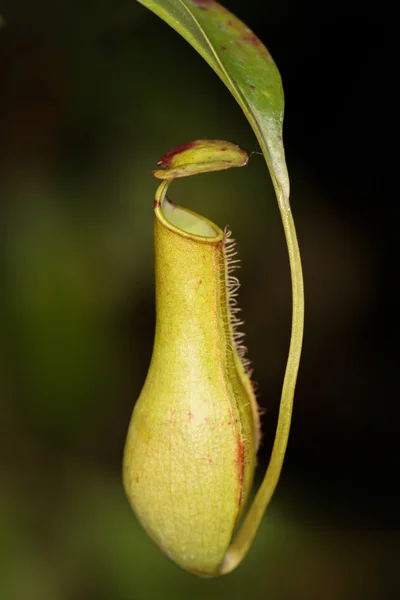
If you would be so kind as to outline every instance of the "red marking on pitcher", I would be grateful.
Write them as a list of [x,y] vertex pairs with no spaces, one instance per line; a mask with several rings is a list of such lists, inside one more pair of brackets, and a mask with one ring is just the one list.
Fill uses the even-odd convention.
[[242,504],[243,498],[244,479],[245,461],[245,449],[243,440],[239,435],[238,440],[237,455],[236,460],[238,468],[239,495],[239,506]]
[[212,458],[208,457],[204,457],[200,458],[200,460],[209,464],[214,464],[214,460]]

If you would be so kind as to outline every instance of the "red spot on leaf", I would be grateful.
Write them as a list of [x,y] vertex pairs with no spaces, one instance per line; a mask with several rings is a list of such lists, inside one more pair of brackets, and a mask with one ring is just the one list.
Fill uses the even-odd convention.
[[190,2],[194,5],[198,7],[202,10],[208,10],[208,9],[211,5],[215,4],[215,1],[213,0],[190,0]]
[[136,479],[136,483],[139,483],[139,476],[136,476],[135,481]]
[[254,84],[250,84],[249,86],[253,91],[255,89],[255,85]]
[[194,417],[193,413],[190,410],[188,413],[188,418],[191,423]]
[[263,45],[261,41],[251,32],[248,32],[241,36],[242,41],[249,43],[249,44],[255,48],[259,48]]
[[171,163],[173,158],[178,154],[183,152],[196,146],[196,142],[192,141],[193,142],[188,142],[184,144],[180,145],[164,154],[162,158],[158,161],[157,165],[163,167],[167,168],[167,169],[171,167]]
[[241,46],[240,42],[250,45],[252,48],[257,49],[260,54],[265,57],[271,60],[271,58],[268,51],[260,39],[249,30],[246,30],[240,37],[236,43]]
[[198,281],[198,285],[201,285],[202,283],[202,279],[199,279]]

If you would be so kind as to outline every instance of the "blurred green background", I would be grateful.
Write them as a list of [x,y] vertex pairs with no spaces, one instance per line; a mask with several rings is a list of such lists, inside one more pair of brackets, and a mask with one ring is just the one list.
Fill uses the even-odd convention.
[[[63,1],[8,0],[0,6],[8,24],[0,30],[0,529],[0,600],[103,600],[214,599],[329,600],[400,598],[399,557],[398,435],[400,411],[394,378],[399,364],[392,278],[398,268],[394,252],[395,218],[385,222],[385,203],[392,197],[391,182],[383,179],[386,168],[385,149],[390,133],[380,126],[388,108],[390,89],[380,102],[379,89],[391,69],[385,65],[387,39],[376,14],[361,12],[355,3],[320,4],[256,0],[224,2],[265,41],[281,70],[286,94],[285,144],[292,187],[292,201],[303,258],[307,301],[306,333],[290,443],[281,481],[249,556],[235,573],[217,580],[201,580],[178,569],[154,547],[135,520],[121,487],[121,456],[130,415],[150,361],[154,329],[152,201],[156,183],[150,172],[162,154],[180,143],[199,138],[223,138],[257,152],[253,134],[237,106],[212,71],[180,37],[133,0]],[[240,296],[263,416],[263,441],[259,462],[259,480],[266,466],[272,443],[290,332],[290,284],[285,244],[276,203],[263,159],[256,152],[245,169],[199,176],[175,183],[171,198],[232,229],[242,259]]]

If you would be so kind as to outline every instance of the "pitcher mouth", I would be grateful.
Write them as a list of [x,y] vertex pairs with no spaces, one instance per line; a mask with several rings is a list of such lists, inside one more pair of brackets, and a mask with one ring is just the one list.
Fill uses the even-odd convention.
[[219,243],[224,240],[224,233],[216,224],[199,214],[184,207],[177,205],[168,198],[166,194],[170,181],[164,181],[158,188],[154,202],[154,208],[155,214],[158,219],[164,226],[178,234],[185,237],[202,242],[213,243]]

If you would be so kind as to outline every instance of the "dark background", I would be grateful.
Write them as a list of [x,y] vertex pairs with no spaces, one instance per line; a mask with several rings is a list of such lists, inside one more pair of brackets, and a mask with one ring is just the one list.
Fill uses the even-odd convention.
[[[161,555],[136,522],[121,488],[121,457],[131,411],[142,385],[150,359],[154,329],[154,289],[152,265],[152,199],[157,184],[150,174],[161,154],[180,143],[199,138],[226,138],[251,151],[257,149],[252,131],[232,98],[210,68],[176,33],[133,0],[8,1],[0,5],[8,24],[0,30],[0,597],[5,600],[140,600],[168,598],[243,598],[287,600],[393,599],[400,596],[399,547],[398,443],[399,427],[397,293],[398,258],[395,247],[397,219],[396,165],[389,167],[397,146],[394,122],[396,96],[390,16],[378,5],[371,12],[353,2],[224,1],[266,43],[280,69],[287,98],[284,137],[291,182],[291,200],[302,252],[306,292],[306,330],[291,436],[282,478],[253,547],[243,565],[229,577],[207,581],[182,572]],[[266,467],[273,438],[290,332],[290,284],[284,236],[267,169],[261,156],[254,153],[246,169],[199,176],[174,184],[173,199],[234,230],[242,260],[240,297],[263,417],[263,445],[260,452],[259,479]]]

